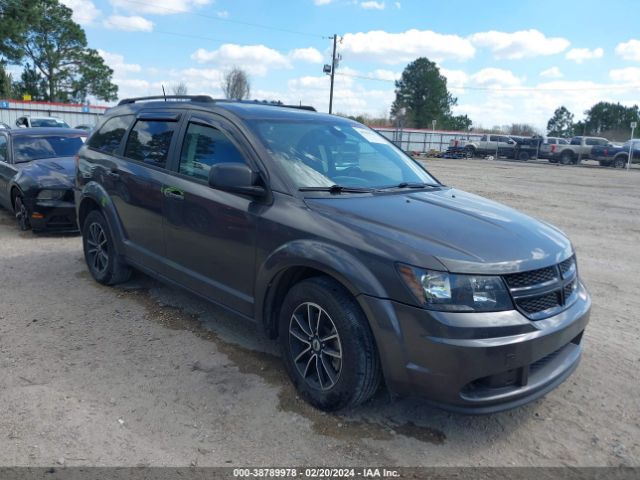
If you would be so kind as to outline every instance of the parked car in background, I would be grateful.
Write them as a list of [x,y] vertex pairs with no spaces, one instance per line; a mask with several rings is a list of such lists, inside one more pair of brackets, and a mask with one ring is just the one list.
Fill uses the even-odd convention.
[[583,160],[591,159],[591,151],[594,146],[605,146],[610,145],[610,141],[605,138],[600,137],[580,136],[576,136],[571,139],[568,145],[558,145],[558,147],[550,156],[549,161],[553,163],[559,163],[564,165],[577,164]]
[[77,125],[73,128],[90,132],[91,131],[93,130],[94,126],[95,125],[85,124],[79,124],[81,125]]
[[465,142],[463,146],[468,157],[490,155],[504,156],[512,158],[517,144],[515,140],[506,135],[488,134],[483,136],[478,140]]
[[56,128],[27,128],[23,129],[0,130],[0,205],[13,212],[21,230],[27,230],[31,228],[35,231],[52,230],[75,230],[76,225],[73,190],[73,182],[75,170],[74,157],[86,139],[86,131]]
[[553,159],[555,153],[564,145],[569,145],[569,141],[566,139],[558,137],[552,137],[544,136],[541,140],[538,154],[538,158],[545,159]]
[[78,155],[75,196],[86,264],[95,281],[113,285],[127,280],[133,267],[182,287],[249,319],[280,344],[283,362],[300,395],[318,408],[332,410],[355,406],[372,397],[383,379],[392,394],[423,396],[444,408],[471,413],[486,413],[513,408],[543,396],[570,376],[579,363],[591,300],[578,275],[577,261],[571,242],[560,230],[495,202],[442,185],[424,167],[379,134],[350,119],[283,106],[182,96],[124,100],[108,111]]
[[12,128],[7,124],[3,122],[0,122],[0,129],[7,130]]
[[626,166],[629,159],[629,154],[631,146],[633,145],[633,153],[631,163],[640,163],[640,139],[632,139],[621,145],[615,145],[611,144],[604,146],[594,146],[591,152],[591,159],[598,161],[601,166],[611,166],[615,168],[623,168]]
[[15,123],[17,127],[22,128],[42,128],[40,127],[49,128],[71,128],[68,124],[59,118],[55,117],[43,117],[27,116],[23,116],[18,118]]

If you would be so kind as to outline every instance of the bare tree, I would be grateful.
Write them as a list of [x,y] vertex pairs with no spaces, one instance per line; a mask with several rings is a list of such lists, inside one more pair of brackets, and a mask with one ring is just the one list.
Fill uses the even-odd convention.
[[187,85],[183,82],[182,81],[172,86],[172,91],[174,95],[187,95],[188,93],[188,89]]
[[239,67],[234,67],[225,74],[221,86],[224,94],[227,99],[235,99],[237,100],[248,99],[250,95],[250,82],[247,73]]

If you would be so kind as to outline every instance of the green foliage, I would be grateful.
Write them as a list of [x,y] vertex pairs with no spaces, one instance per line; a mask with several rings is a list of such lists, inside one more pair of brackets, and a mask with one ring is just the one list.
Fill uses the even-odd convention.
[[421,128],[431,128],[433,119],[437,121],[437,126],[446,128],[451,122],[465,122],[461,119],[453,121],[451,114],[451,107],[457,104],[457,99],[448,92],[446,78],[442,75],[436,64],[426,58],[421,57],[408,65],[404,70],[400,79],[395,84],[396,88],[395,92],[396,96],[391,109],[392,116],[398,118],[404,116],[406,126]]
[[25,95],[30,95],[33,100],[47,100],[47,85],[43,78],[36,69],[27,64],[24,68],[19,81],[14,84],[14,93],[18,98],[22,98]]
[[537,130],[532,125],[525,123],[515,123],[510,125],[507,129],[509,135],[524,136],[530,136],[537,135]]
[[450,130],[461,131],[467,131],[471,128],[472,124],[472,120],[466,115],[459,115],[455,116],[450,116],[444,120],[444,124],[442,128]]
[[[83,102],[90,94],[101,100],[115,100],[117,96],[117,86],[111,83],[113,72],[105,63],[96,50],[88,48],[85,34],[81,27],[71,19],[72,11],[57,0],[0,0],[0,28],[3,38],[0,48],[0,54],[10,62],[23,65],[27,68],[33,68],[46,85],[45,92],[35,92],[35,96],[43,95],[45,100]],[[29,82],[22,81],[23,87],[35,87],[39,82],[29,72]]]
[[12,97],[13,93],[12,78],[10,74],[6,72],[5,67],[1,61],[0,63],[0,98],[8,98]]
[[[586,116],[584,121],[580,127],[585,130],[587,135],[597,135],[616,140],[624,140],[629,138],[631,131],[629,123],[640,120],[639,110],[638,106],[626,107],[619,103],[599,102],[585,112]],[[579,128],[576,133],[581,133]]]
[[547,126],[547,132],[549,136],[564,137],[570,137],[574,136],[574,116],[566,107],[562,106],[556,109],[551,119],[549,119]]

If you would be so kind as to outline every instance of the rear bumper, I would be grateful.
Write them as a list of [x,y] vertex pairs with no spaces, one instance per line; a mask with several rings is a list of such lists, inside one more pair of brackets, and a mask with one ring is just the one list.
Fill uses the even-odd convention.
[[431,403],[444,409],[472,414],[486,414],[517,407],[541,397],[564,381],[578,366],[582,350],[582,334],[588,322],[591,302],[582,284],[578,293],[578,300],[571,306],[557,315],[543,320],[531,321],[516,311],[485,313],[452,313],[428,311],[387,300],[360,296],[375,335],[387,384],[392,393],[403,395],[419,395]]
[[78,231],[76,216],[75,203],[73,202],[50,200],[44,201],[38,200],[34,200],[29,206],[30,222],[31,226],[34,231]]

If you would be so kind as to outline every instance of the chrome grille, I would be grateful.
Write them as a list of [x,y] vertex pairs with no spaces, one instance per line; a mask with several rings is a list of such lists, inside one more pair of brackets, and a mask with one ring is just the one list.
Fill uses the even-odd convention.
[[526,272],[520,272],[504,276],[515,304],[522,313],[532,320],[539,320],[556,314],[571,304],[575,299],[575,295],[578,285],[575,257],[573,256],[556,265]]

